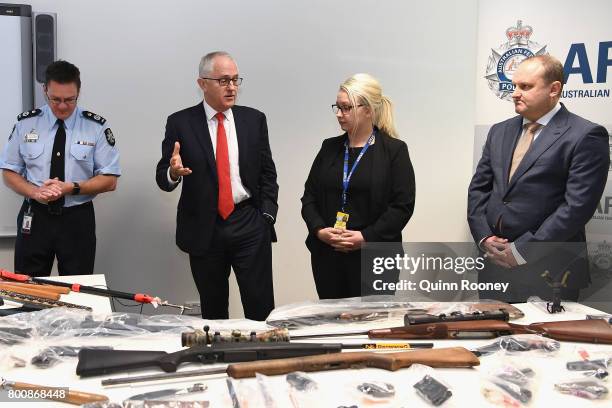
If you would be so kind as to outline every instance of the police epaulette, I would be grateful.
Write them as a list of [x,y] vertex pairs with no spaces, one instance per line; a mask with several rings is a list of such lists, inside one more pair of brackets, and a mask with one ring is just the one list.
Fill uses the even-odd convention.
[[36,109],[28,111],[22,113],[17,116],[17,120],[20,121],[29,117],[34,117],[39,115],[43,112],[42,111],[41,109]]
[[83,111],[82,113],[83,117],[94,121],[100,124],[100,125],[104,125],[106,121],[106,119],[99,115],[92,112],[87,111]]

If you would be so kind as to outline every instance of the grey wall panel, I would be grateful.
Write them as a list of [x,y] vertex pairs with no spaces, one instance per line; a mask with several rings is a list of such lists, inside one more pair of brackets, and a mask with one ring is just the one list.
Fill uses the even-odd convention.
[[[0,148],[3,149],[15,122],[18,114],[33,107],[32,84],[32,48],[31,7],[26,5],[0,4],[0,90],[2,90],[0,100]],[[14,236],[16,232],[16,214],[22,199],[0,182],[0,236]]]

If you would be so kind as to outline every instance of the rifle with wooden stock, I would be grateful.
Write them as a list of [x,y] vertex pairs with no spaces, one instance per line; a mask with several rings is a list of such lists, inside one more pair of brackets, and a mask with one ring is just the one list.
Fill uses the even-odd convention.
[[421,324],[383,329],[376,329],[368,331],[368,337],[372,339],[465,339],[486,339],[509,335],[524,334],[536,334],[556,340],[591,343],[612,344],[612,327],[605,320],[594,319],[592,320],[577,320],[534,323],[527,325],[515,324],[499,320],[464,321]]
[[409,367],[414,364],[422,364],[437,368],[468,368],[480,365],[478,357],[473,353],[462,347],[451,347],[453,348],[427,349],[389,353],[361,352],[343,352],[301,357],[245,362],[234,364],[230,364],[226,367],[149,375],[145,376],[108,379],[102,381],[102,385],[106,386],[183,377],[191,377],[224,373],[235,379],[255,377],[256,373],[267,375],[278,375],[287,374],[295,371],[312,372],[369,367],[393,371]]
[[[379,308],[372,306],[368,308],[362,308],[355,306],[350,309],[346,308],[325,313],[288,317],[283,319],[268,319],[266,323],[272,326],[292,330],[324,324],[348,324],[358,322],[370,322],[405,316],[406,322],[414,317],[418,319],[436,319],[442,315],[433,314],[437,307],[437,302],[417,302],[412,304],[408,302],[405,307],[385,308]],[[504,313],[504,320],[514,320],[524,317],[524,313],[513,305],[502,302],[484,300],[479,302],[460,302],[463,312],[454,311],[448,314],[448,316],[460,314],[466,317],[471,314],[473,320],[479,315],[492,314],[496,315],[495,319],[499,318],[500,312]]]

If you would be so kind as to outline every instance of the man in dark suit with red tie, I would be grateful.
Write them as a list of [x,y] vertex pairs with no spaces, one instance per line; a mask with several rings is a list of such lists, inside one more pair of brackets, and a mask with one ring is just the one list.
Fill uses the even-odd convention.
[[204,100],[195,106],[176,112],[168,117],[162,148],[162,156],[157,166],[156,179],[158,186],[165,191],[171,191],[183,183],[177,210],[176,242],[179,248],[189,254],[191,270],[200,296],[203,319],[228,319],[228,300],[230,267],[236,272],[245,318],[263,321],[274,307],[271,242],[276,241],[274,225],[278,208],[278,188],[276,172],[269,143],[266,117],[261,111],[235,104],[238,88],[242,81],[236,63],[227,52],[212,52],[201,59],[197,82],[204,94]]
[[532,295],[550,299],[553,291],[542,275],[548,272],[548,277],[561,286],[561,298],[577,301],[580,289],[589,285],[589,278],[585,226],[592,216],[605,188],[609,166],[608,134],[605,128],[572,113],[559,101],[564,80],[562,63],[547,54],[526,59],[519,65],[512,78],[515,89],[512,96],[517,116],[492,126],[468,192],[468,221],[472,235],[489,260],[489,267],[480,272],[479,281],[484,282],[510,282],[510,291],[506,293],[488,293],[484,295],[507,301],[522,302]]

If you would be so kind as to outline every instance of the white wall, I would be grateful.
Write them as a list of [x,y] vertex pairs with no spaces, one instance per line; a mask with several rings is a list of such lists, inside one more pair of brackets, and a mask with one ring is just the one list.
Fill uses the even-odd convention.
[[[199,57],[218,48],[234,54],[245,80],[238,103],[258,108],[267,114],[272,149],[279,176],[280,208],[277,224],[279,243],[274,245],[274,280],[277,305],[316,297],[310,270],[309,254],[303,243],[307,232],[299,212],[304,180],[323,139],[340,133],[331,109],[339,83],[355,72],[368,72],[380,78],[386,93],[394,100],[400,137],[407,142],[416,173],[417,196],[416,212],[404,232],[405,241],[461,241],[469,239],[465,220],[467,187],[471,174],[474,115],[477,1],[357,1],[333,2],[323,0],[294,2],[278,0],[241,1],[92,1],[60,0],[56,1],[31,1],[34,10],[58,12],[58,55],[81,68],[83,84],[81,105],[108,118],[117,139],[123,172],[117,192],[96,198],[98,245],[95,273],[104,273],[113,289],[149,291],[175,302],[198,299],[189,271],[188,258],[174,246],[175,209],[179,191],[170,194],[159,191],[154,180],[155,164],[159,158],[166,117],[172,112],[197,103],[201,97],[195,82]],[[0,242],[0,265],[12,267],[12,242]],[[230,302],[230,314],[237,317],[242,313],[237,290],[234,282]]]

